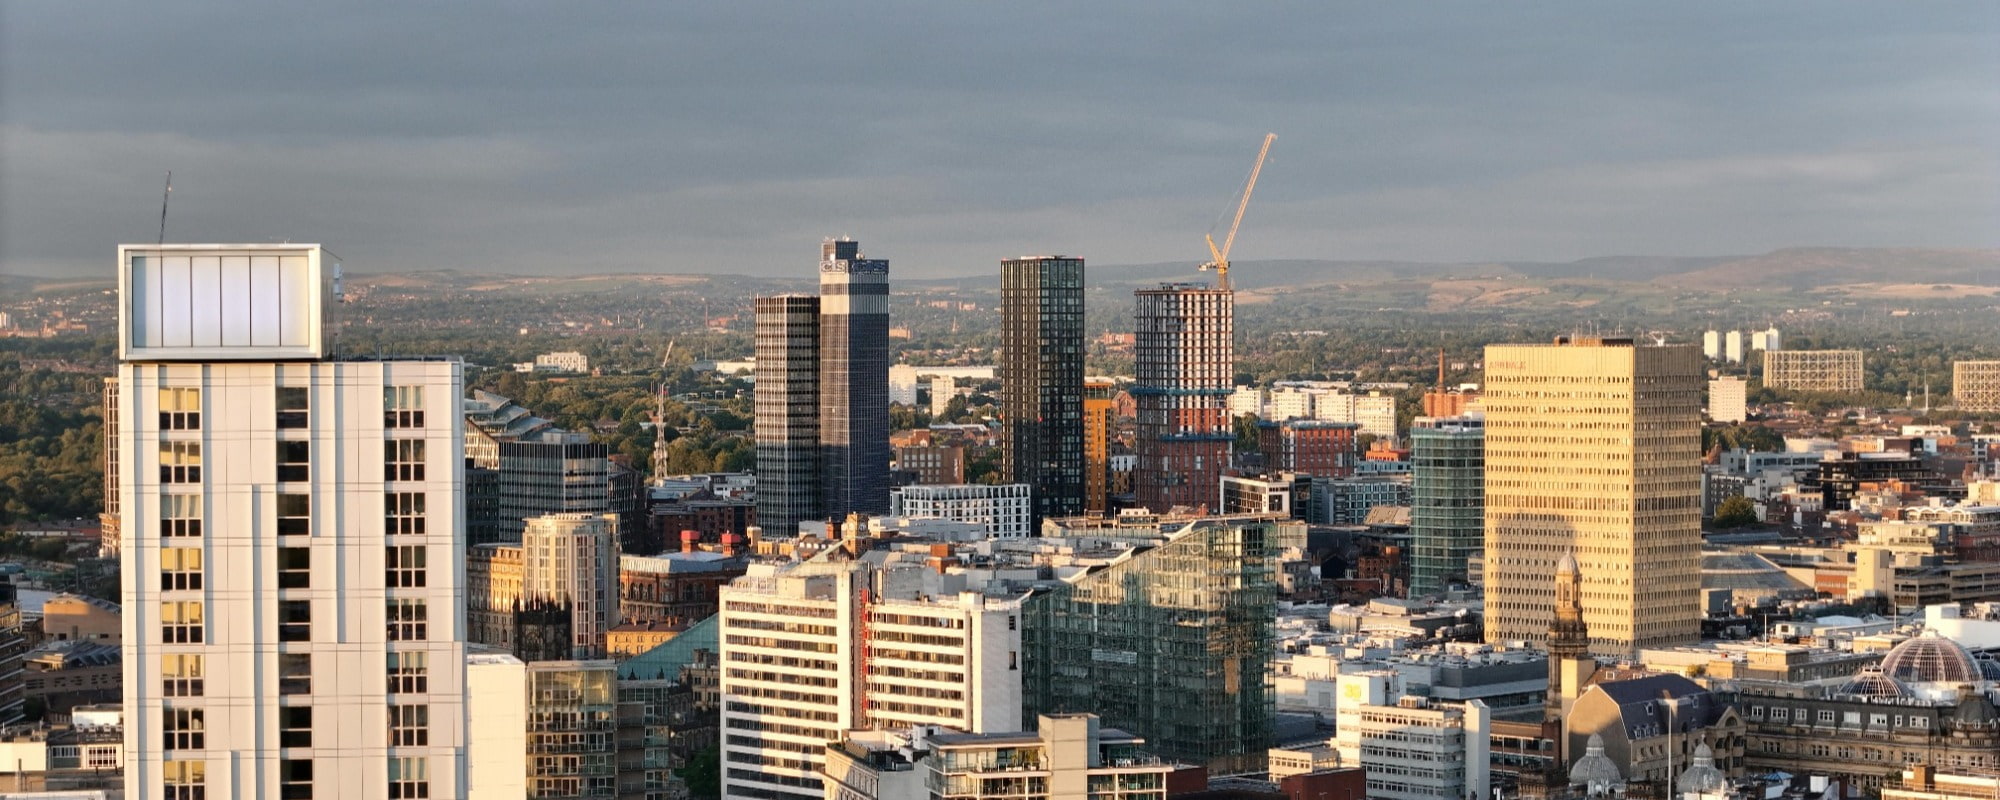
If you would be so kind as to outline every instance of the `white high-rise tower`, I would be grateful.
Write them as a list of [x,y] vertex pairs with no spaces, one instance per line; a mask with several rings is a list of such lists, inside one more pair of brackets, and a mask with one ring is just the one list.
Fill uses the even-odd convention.
[[452,361],[344,361],[328,359],[320,337],[326,282],[317,245],[130,245],[119,248],[120,324],[115,480],[123,542],[125,796],[139,800],[182,798],[408,798],[467,796],[463,646],[460,365]]

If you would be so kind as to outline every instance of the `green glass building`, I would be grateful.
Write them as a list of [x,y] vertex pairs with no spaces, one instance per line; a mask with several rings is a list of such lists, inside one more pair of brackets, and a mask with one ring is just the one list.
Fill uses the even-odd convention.
[[1280,560],[1287,549],[1304,546],[1305,524],[1279,517],[1242,515],[1134,524],[1129,520],[1049,533],[1075,537],[1076,547],[1128,548],[1108,564],[1036,593],[1025,607],[1023,696],[1027,715],[1094,712],[1112,726],[1143,736],[1161,756],[1207,767],[1217,775],[1263,770],[1273,739],[1272,645]]
[[1483,548],[1484,526],[1484,427],[1480,416],[1419,418],[1412,427],[1412,490],[1411,527],[1413,558],[1409,596],[1416,597],[1441,594],[1450,583],[1465,583],[1468,560]]

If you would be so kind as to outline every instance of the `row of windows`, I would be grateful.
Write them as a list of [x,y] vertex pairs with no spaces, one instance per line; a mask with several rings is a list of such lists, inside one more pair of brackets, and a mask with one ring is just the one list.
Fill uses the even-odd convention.
[[[169,387],[158,389],[159,420],[161,430],[201,430],[201,388]],[[393,386],[384,388],[384,426],[388,428],[422,428],[424,424],[424,386]],[[280,429],[296,429],[309,427],[310,391],[307,387],[277,387],[275,391],[276,409],[276,427]]]
[[[202,482],[202,443],[186,441],[168,441],[159,443],[160,481],[165,484],[192,484]],[[427,441],[422,439],[398,439],[385,441],[384,481],[422,481],[426,479],[425,458]],[[310,480],[311,442],[286,440],[275,442],[277,480],[284,482],[302,482]]]
[[[388,796],[393,800],[421,800],[430,796],[428,758],[422,757],[394,756],[388,759]],[[206,763],[202,761],[167,761],[160,766],[165,800],[204,800],[206,796]],[[280,798],[287,800],[310,800],[313,796],[314,771],[311,759],[284,759],[279,762]]]
[[[428,532],[426,515],[427,494],[419,492],[385,492],[384,532],[389,535],[423,535]],[[161,496],[160,536],[165,537],[200,537],[204,531],[200,495],[167,493]],[[280,493],[275,496],[276,531],[280,535],[309,535],[311,531],[312,508],[311,495],[300,493]]]

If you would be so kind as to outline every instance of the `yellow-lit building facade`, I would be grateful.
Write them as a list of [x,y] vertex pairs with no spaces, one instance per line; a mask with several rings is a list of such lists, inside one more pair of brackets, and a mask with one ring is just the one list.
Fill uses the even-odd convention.
[[1089,378],[1085,380],[1083,406],[1085,505],[1085,513],[1102,514],[1108,507],[1109,477],[1109,449],[1110,423],[1117,391],[1115,382],[1108,379]]
[[1583,610],[1593,654],[1626,656],[1641,648],[1686,644],[1698,640],[1701,615],[1700,578],[1701,411],[1705,387],[1701,351],[1692,345],[1641,345],[1624,338],[1558,337],[1552,345],[1489,345],[1485,360],[1485,518],[1484,551],[1485,629],[1488,641],[1543,641],[1553,621],[1555,569],[1566,553],[1574,553],[1581,569]]

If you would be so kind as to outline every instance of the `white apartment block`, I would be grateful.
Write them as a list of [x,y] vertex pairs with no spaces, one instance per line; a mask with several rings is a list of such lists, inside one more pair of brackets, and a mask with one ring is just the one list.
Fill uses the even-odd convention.
[[979,524],[986,527],[991,538],[1022,538],[1032,534],[1032,488],[1027,484],[950,484],[946,485],[913,485],[892,490],[890,516],[895,517],[944,519]]
[[1373,800],[1437,800],[1441,798],[1482,798],[1490,796],[1490,741],[1491,713],[1481,701],[1473,700],[1461,705],[1403,695],[1401,682],[1393,671],[1381,670],[1337,675],[1339,693],[1335,741],[1342,766],[1361,766],[1367,774],[1367,796]]
[[1372,434],[1380,438],[1394,439],[1397,435],[1397,412],[1395,396],[1378,392],[1363,394],[1335,392],[1319,394],[1315,399],[1312,418],[1324,420],[1355,423],[1359,426],[1358,433]]
[[121,299],[115,480],[122,536],[125,796],[137,800],[180,798],[402,798],[462,796],[466,791],[462,566],[460,364],[447,361],[325,361],[320,338],[323,286],[319,246],[289,245],[122,246],[118,252]]
[[1276,421],[1282,421],[1290,419],[1309,419],[1314,418],[1316,406],[1316,396],[1322,393],[1307,389],[1297,388],[1281,388],[1271,391],[1268,404],[1269,411],[1264,418]]
[[567,605],[570,609],[573,659],[603,658],[606,633],[621,620],[618,603],[620,555],[610,516],[587,513],[561,513],[526,518],[522,544],[522,599],[527,602],[542,601]]
[[720,591],[721,711],[723,798],[805,800],[822,796],[821,776],[827,743],[841,740],[849,730],[941,725],[977,732],[1018,730],[1021,725],[1019,599],[997,600],[970,593],[945,594],[925,585],[939,576],[919,567],[879,570],[857,562],[837,560],[840,551],[830,551],[812,561],[780,567],[761,565]]
[[914,407],[917,401],[918,369],[911,365],[899,364],[889,367],[889,402],[893,405],[901,405],[907,407]]
[[1710,379],[1708,389],[1708,407],[1709,417],[1712,421],[1741,423],[1747,419],[1747,383],[1741,378],[1725,377]]
[[1265,393],[1262,388],[1251,386],[1238,386],[1230,397],[1228,403],[1229,414],[1233,417],[1240,417],[1247,414],[1260,417],[1264,416]]
[[1724,338],[1724,356],[1726,361],[1733,363],[1741,363],[1744,359],[1744,339],[1741,331],[1733,330],[1725,333]]
[[939,375],[931,378],[929,385],[931,394],[930,401],[930,409],[935,421],[942,422],[951,400],[958,395],[956,380],[952,377]]
[[581,353],[572,351],[554,352],[538,355],[532,365],[532,372],[555,372],[584,373],[590,370],[588,357]]

